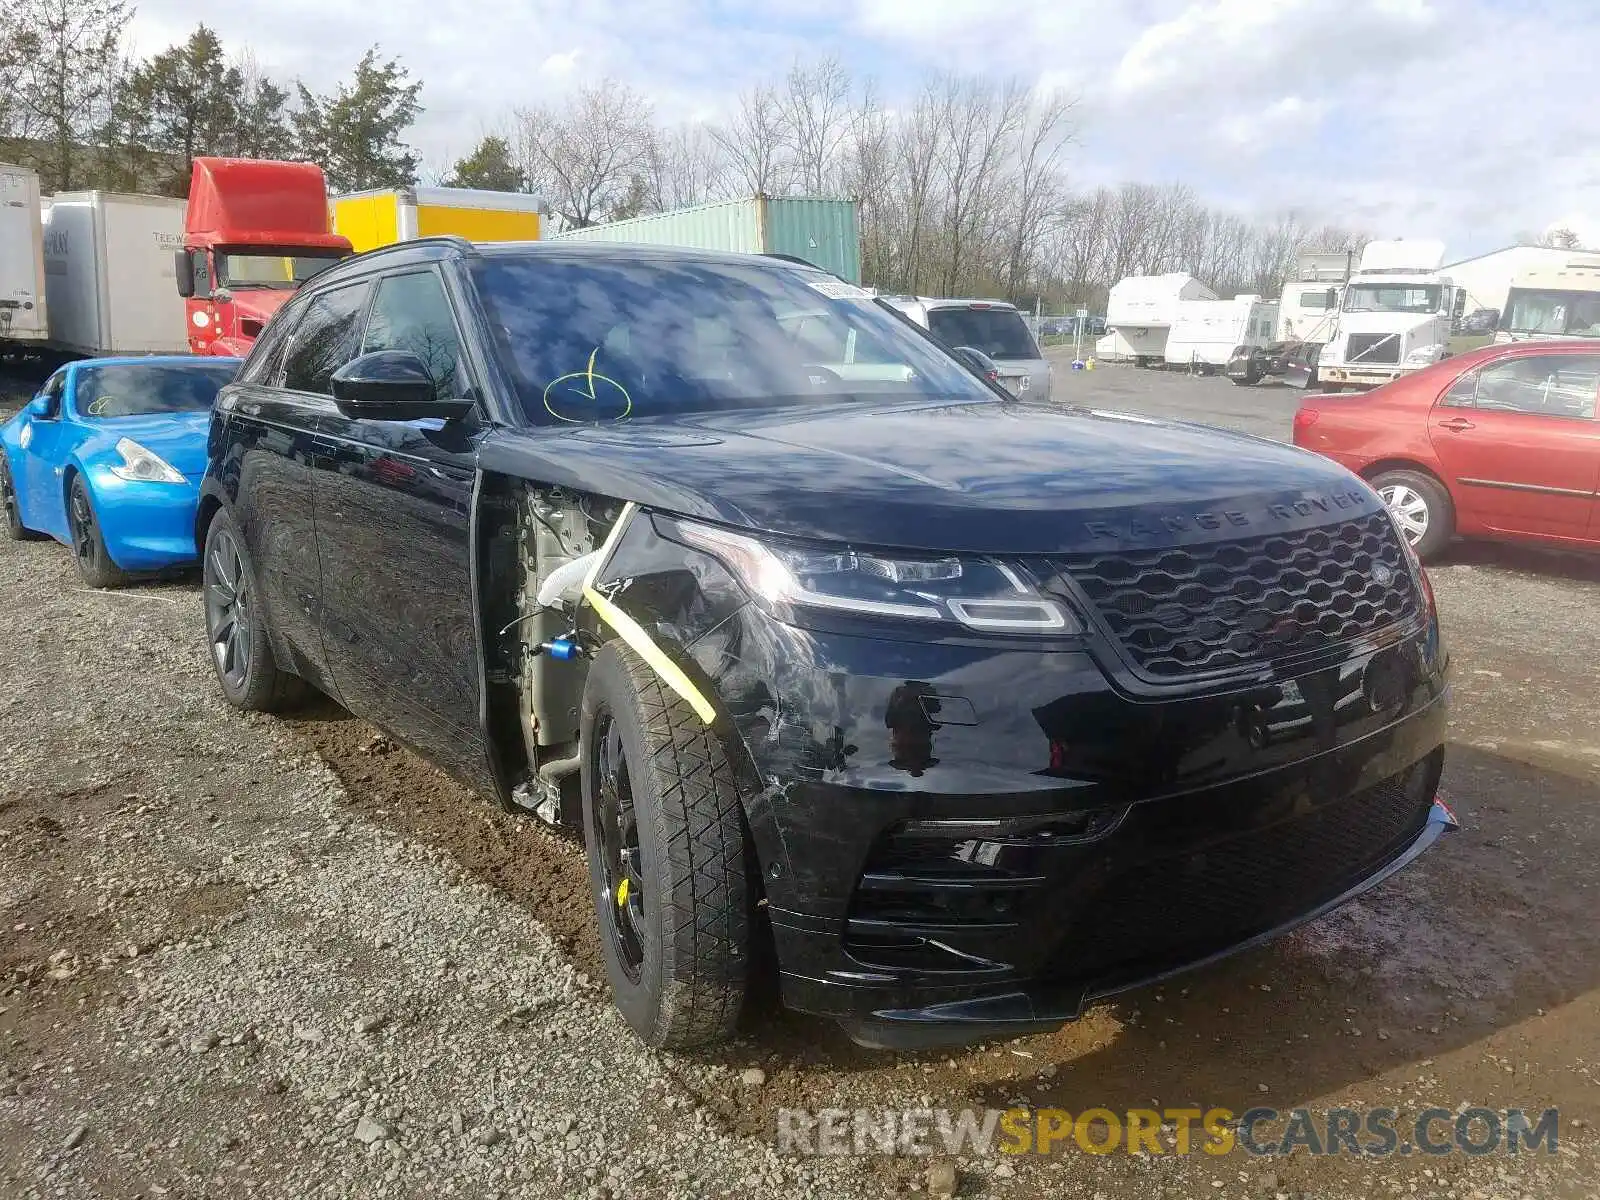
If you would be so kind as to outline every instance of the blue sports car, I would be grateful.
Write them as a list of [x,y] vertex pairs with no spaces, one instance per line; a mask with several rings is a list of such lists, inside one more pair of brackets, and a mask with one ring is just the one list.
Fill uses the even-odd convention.
[[217,391],[233,378],[242,362],[234,358],[173,357],[91,359],[70,363],[54,373],[26,407],[0,429],[0,495],[8,536],[20,541],[46,534],[72,547],[81,577],[92,587],[113,587],[129,582],[129,574],[187,563],[197,558],[194,529],[199,483],[205,469],[210,414]]

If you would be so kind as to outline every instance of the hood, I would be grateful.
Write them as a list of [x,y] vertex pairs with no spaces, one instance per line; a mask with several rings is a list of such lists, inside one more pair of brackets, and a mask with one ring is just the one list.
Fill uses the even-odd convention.
[[119,439],[126,437],[150,450],[192,481],[204,475],[207,459],[207,444],[211,413],[207,411],[174,413],[112,419],[99,422],[96,441],[104,454],[115,457],[113,448]]
[[600,493],[683,515],[780,535],[903,549],[1024,554],[1226,540],[1324,524],[1379,509],[1379,500],[1357,477],[1326,459],[1284,445],[1224,431],[1121,414],[993,401],[960,405],[836,406],[712,413],[571,430],[496,431],[480,448],[484,468]]

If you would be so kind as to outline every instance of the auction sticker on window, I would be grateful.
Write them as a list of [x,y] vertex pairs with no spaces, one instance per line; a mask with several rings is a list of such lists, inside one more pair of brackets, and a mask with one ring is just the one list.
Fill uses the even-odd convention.
[[873,298],[873,292],[830,276],[822,276],[815,278],[808,278],[807,283],[814,290],[830,299],[869,300]]

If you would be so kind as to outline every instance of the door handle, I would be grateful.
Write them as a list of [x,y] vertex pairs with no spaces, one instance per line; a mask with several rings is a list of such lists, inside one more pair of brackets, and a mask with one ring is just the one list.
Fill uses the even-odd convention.
[[1454,432],[1460,432],[1475,428],[1475,423],[1463,417],[1455,417],[1448,420],[1441,422],[1439,427]]

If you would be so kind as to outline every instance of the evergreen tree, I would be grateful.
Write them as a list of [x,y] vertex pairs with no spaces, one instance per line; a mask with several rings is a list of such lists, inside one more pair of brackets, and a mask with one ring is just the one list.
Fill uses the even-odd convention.
[[322,166],[331,187],[343,191],[410,185],[416,181],[419,155],[401,139],[422,110],[417,100],[422,84],[409,82],[409,72],[394,59],[380,63],[376,45],[364,54],[351,81],[329,94],[318,95],[299,83],[299,108],[291,118],[299,155]]
[[510,144],[503,136],[489,135],[483,138],[470,155],[456,162],[453,174],[445,186],[516,192],[524,189],[525,181],[522,171],[512,160]]
[[167,195],[186,196],[194,156],[231,153],[237,141],[243,78],[238,68],[227,63],[219,37],[201,24],[185,42],[171,47],[136,68],[118,97],[117,108],[122,120],[123,140],[151,152],[152,185]]

